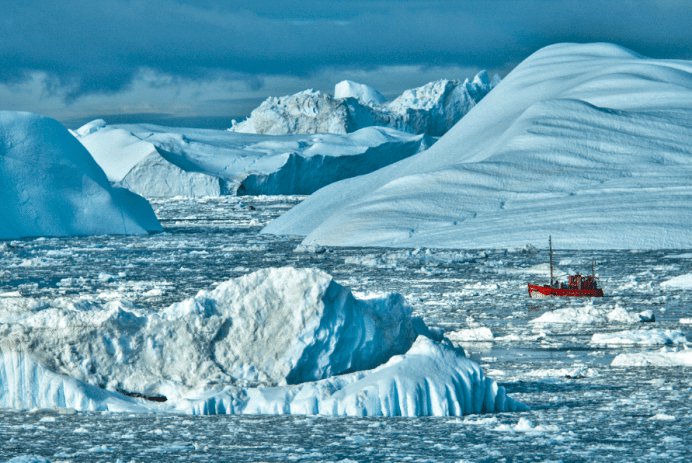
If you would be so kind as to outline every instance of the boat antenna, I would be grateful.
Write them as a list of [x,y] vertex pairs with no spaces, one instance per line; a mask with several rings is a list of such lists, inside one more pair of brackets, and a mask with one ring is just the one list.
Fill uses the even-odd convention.
[[553,257],[552,242],[552,238],[550,234],[549,237],[549,252],[550,272],[550,286],[552,286],[554,281],[553,270]]

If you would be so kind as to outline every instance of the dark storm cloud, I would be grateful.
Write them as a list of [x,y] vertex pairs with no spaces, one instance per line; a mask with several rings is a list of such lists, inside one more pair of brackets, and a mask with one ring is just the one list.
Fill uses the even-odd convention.
[[500,70],[517,63],[541,46],[560,41],[612,41],[654,57],[691,58],[692,34],[689,21],[692,11],[689,1],[552,1],[548,0],[484,1],[232,1],[86,1],[49,1],[6,2],[0,21],[0,83],[19,83],[36,70],[47,74],[50,88],[72,98],[91,93],[116,93],[129,85],[140,70],[149,69],[180,79],[242,78],[255,87],[261,83],[254,75],[306,76],[326,68],[351,68],[370,69],[385,65],[419,65],[423,66],[470,65]]

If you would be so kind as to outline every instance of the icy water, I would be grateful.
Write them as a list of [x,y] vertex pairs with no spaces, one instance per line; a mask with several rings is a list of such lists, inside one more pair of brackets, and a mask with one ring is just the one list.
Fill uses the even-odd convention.
[[609,364],[618,353],[655,350],[659,347],[602,348],[589,345],[592,333],[644,328],[681,329],[690,338],[689,326],[679,321],[692,316],[692,291],[662,289],[660,282],[692,271],[692,251],[557,252],[556,262],[560,272],[587,271],[595,259],[607,297],[591,302],[595,308],[623,308],[633,313],[652,309],[657,322],[538,326],[529,322],[546,312],[565,307],[581,307],[591,303],[580,299],[530,300],[526,293],[526,282],[545,280],[536,266],[546,263],[547,252],[359,249],[304,249],[298,240],[259,235],[260,226],[301,200],[296,197],[229,198],[161,201],[154,204],[166,232],[154,236],[41,239],[0,243],[0,291],[30,296],[61,296],[105,300],[123,297],[154,311],[216,283],[263,267],[289,265],[322,268],[359,293],[400,291],[429,325],[449,330],[479,325],[491,328],[496,342],[464,345],[468,353],[515,398],[532,407],[530,412],[450,418],[393,418],[255,417],[97,414],[50,411],[0,411],[0,462],[21,455],[39,455],[54,461],[236,461],[380,461],[692,461],[690,368],[615,368]]

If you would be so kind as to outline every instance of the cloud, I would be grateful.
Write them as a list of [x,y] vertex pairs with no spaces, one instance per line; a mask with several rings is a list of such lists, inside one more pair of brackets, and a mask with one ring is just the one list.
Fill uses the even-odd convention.
[[384,67],[442,68],[464,66],[506,71],[541,46],[560,41],[612,41],[653,57],[692,58],[692,30],[689,26],[690,2],[655,0],[601,2],[594,0],[407,1],[387,0],[327,2],[314,0],[296,1],[199,1],[128,0],[107,2],[38,0],[30,2],[8,2],[0,19],[0,84],[15,85],[35,80],[36,73],[43,75],[44,90],[71,103],[90,95],[117,95],[133,91],[147,73],[158,76],[160,86],[172,88],[197,81],[240,83],[250,89],[274,93],[267,85],[272,76],[308,81],[313,77],[341,69],[371,71]]

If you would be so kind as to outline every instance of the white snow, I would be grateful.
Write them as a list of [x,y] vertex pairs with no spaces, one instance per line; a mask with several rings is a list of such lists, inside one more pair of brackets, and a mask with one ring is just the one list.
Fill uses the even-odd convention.
[[617,355],[613,360],[611,365],[621,367],[688,367],[692,366],[692,350],[688,349],[677,350],[665,347],[658,351],[631,353],[625,353]]
[[660,329],[641,329],[639,330],[629,330],[607,333],[593,333],[591,340],[591,344],[605,346],[638,345],[684,345],[687,341],[684,333],[678,330]]
[[267,226],[265,233],[305,236],[304,244],[355,246],[482,248],[520,248],[528,243],[541,248],[550,234],[558,247],[600,249],[692,248],[692,189],[692,62],[645,58],[621,47],[602,44],[558,44],[541,49],[520,64],[430,149],[376,172],[327,186]]
[[498,76],[491,80],[485,71],[481,71],[472,81],[444,80],[434,81],[417,88],[407,90],[391,102],[387,102],[377,90],[367,85],[350,81],[339,82],[335,87],[334,96],[310,89],[291,95],[267,98],[245,121],[233,122],[232,131],[245,133],[268,134],[347,133],[369,126],[384,126],[407,132],[440,136],[448,130],[489,92],[500,81]]
[[339,99],[354,98],[364,105],[375,106],[383,103],[387,100],[381,93],[371,86],[349,80],[343,80],[335,85],[334,94],[334,98]]
[[692,274],[683,274],[661,282],[661,287],[665,288],[678,289],[692,289]]
[[308,194],[334,181],[370,172],[423,150],[434,142],[429,136],[407,134],[391,129],[370,127],[347,135],[303,135],[281,136],[240,134],[222,130],[171,128],[152,125],[108,125],[89,123],[79,139],[112,181],[146,197],[195,197],[233,194]]
[[[485,376],[479,366],[465,357],[463,350],[443,341],[419,319],[411,316],[411,311],[399,294],[360,300],[321,270],[285,268],[264,269],[226,282],[158,312],[144,311],[124,301],[112,301],[103,305],[85,300],[8,298],[0,300],[0,406],[7,408],[68,407],[80,410],[178,411],[188,413],[294,413],[340,415],[456,415],[470,413],[514,410],[523,407],[505,396],[504,390]],[[166,403],[157,403],[129,396],[166,397]]]
[[597,324],[620,323],[636,323],[642,321],[642,315],[646,316],[647,314],[630,312],[618,304],[614,305],[594,306],[592,301],[581,306],[569,307],[548,311],[529,322],[533,324]]
[[25,237],[109,234],[142,234],[152,231],[160,231],[161,227],[151,207],[146,200],[124,189],[111,187],[105,175],[89,154],[61,124],[52,119],[31,113],[0,111],[0,204],[2,219],[0,223],[0,240]]

